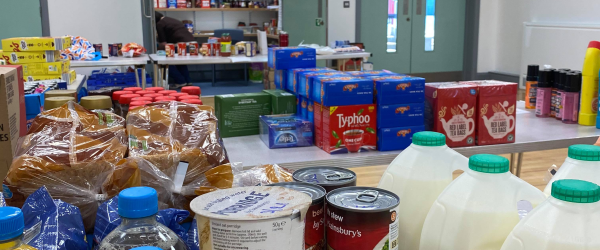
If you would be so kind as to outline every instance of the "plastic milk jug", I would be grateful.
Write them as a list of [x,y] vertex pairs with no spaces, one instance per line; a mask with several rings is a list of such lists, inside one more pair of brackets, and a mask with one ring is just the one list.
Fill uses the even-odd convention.
[[413,135],[412,144],[406,149],[389,165],[377,187],[394,192],[401,200],[399,208],[402,212],[398,215],[399,225],[399,250],[419,250],[420,237],[424,221],[430,208],[439,195],[452,181],[453,177],[452,173],[458,169],[465,171],[468,166],[468,159],[447,146],[445,135],[435,132],[418,132]]
[[600,185],[600,147],[592,145],[573,145],[568,148],[568,156],[565,161],[553,177],[543,192],[548,196],[551,196],[552,187],[552,183],[558,180],[565,179],[574,179],[588,181]]
[[501,250],[585,250],[600,249],[600,199],[600,187],[590,182],[570,179],[556,181],[552,183],[552,196],[532,211],[515,227],[502,246]]
[[544,201],[546,197],[541,191],[515,176],[509,172],[509,162],[506,158],[494,155],[481,154],[472,156],[469,160],[469,170],[454,181],[446,188],[434,203],[428,214],[423,227],[420,246],[420,250],[499,250],[507,237],[520,220],[517,205],[520,201],[529,201],[534,207]]

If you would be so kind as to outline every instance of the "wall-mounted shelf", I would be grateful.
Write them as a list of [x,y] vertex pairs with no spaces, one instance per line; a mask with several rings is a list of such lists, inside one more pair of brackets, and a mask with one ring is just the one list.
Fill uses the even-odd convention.
[[[208,35],[202,34],[196,35],[195,33],[194,37],[201,38],[208,38],[214,36],[212,35]],[[277,35],[269,35],[268,33],[267,38],[274,39],[279,39],[279,36]],[[249,34],[244,34],[245,37],[257,37],[257,34],[252,34],[253,33]]]
[[211,12],[218,11],[233,12],[238,11],[242,11],[261,12],[277,12],[280,10],[279,9],[257,8],[178,8],[180,9],[174,8],[176,9],[170,8],[157,8],[154,10],[159,11],[172,12],[193,11],[213,11]]

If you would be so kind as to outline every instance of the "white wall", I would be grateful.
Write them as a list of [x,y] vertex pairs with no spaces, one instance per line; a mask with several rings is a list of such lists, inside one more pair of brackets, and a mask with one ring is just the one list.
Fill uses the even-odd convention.
[[[277,12],[252,12],[246,11],[224,12],[215,11],[205,12],[196,12],[195,21],[194,18],[194,12],[162,12],[163,15],[181,20],[190,20],[194,21],[194,26],[195,30],[212,30],[225,28],[226,29],[233,29],[237,28],[239,22],[245,22],[247,26],[251,23],[255,23],[260,27],[262,27],[264,22],[270,21],[273,18],[277,18]],[[225,21],[223,26],[221,13],[225,13],[223,17]]]
[[586,24],[600,24],[600,0],[594,0],[500,0],[481,0],[480,11],[478,72],[497,71],[516,74],[520,73],[523,36],[523,22],[532,22]]
[[[328,0],[328,11],[327,16],[328,24],[328,31],[327,38],[329,43],[333,42],[337,40],[348,40],[351,42],[355,42],[356,34],[356,2],[355,0]],[[344,8],[344,1],[350,1],[350,8]],[[364,0],[362,4],[368,4]]]

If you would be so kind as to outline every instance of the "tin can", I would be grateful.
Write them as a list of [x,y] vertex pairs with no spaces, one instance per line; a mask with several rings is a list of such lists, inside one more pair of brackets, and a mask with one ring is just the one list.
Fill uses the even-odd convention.
[[203,195],[194,199],[190,204],[191,210],[196,213],[195,217],[197,224],[200,249],[206,250],[229,249],[247,249],[276,250],[284,249],[297,250],[303,249],[305,223],[304,219],[312,200],[307,194],[281,187],[254,186],[219,190]]
[[103,55],[103,48],[102,44],[93,44],[93,46],[96,52],[99,52],[102,57]]
[[190,42],[189,45],[189,55],[194,56],[198,56],[200,50],[198,42]]
[[323,166],[319,167],[312,167],[300,169],[294,172],[293,177],[294,181],[303,182],[314,184],[321,186],[326,189],[327,192],[343,187],[356,186],[356,182],[357,178],[355,173],[352,171],[347,169],[336,167]]
[[334,190],[326,196],[327,203],[326,212],[326,218],[328,226],[326,230],[327,244],[327,249],[370,249],[381,249],[398,250],[398,218],[400,198],[396,194],[382,189],[365,187],[347,187]]
[[174,57],[175,53],[175,45],[171,43],[167,43],[165,46],[165,50],[167,58],[168,57]]
[[117,44],[109,44],[109,56],[112,57],[118,57],[118,48]]
[[122,43],[116,43],[118,51],[118,55],[121,56],[122,56],[122,45],[123,47]]
[[219,42],[212,44],[213,48],[212,47],[213,56],[221,56],[221,43]]
[[304,250],[323,250],[325,246],[325,222],[324,203],[326,191],[323,187],[314,184],[298,182],[285,182],[283,183],[275,183],[267,186],[276,186],[288,188],[308,194],[312,199],[312,203],[308,210],[305,221],[305,233]]
[[254,57],[256,54],[256,43],[254,42],[246,42],[245,47],[245,55],[248,57]]
[[187,50],[187,46],[185,42],[179,42],[181,43],[177,43],[177,47],[178,55],[181,56],[186,56]]

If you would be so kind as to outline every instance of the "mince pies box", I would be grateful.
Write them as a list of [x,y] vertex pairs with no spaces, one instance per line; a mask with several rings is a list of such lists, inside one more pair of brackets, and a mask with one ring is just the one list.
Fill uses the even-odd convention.
[[290,47],[278,47],[274,48],[269,48],[268,53],[268,66],[273,69],[278,70],[301,68],[312,68],[316,67],[316,49],[312,48]]
[[378,123],[377,121],[378,128],[392,128],[397,127],[418,126],[422,126],[424,123],[424,118],[425,106],[423,102],[418,103],[399,104],[391,105],[378,105]]
[[26,124],[25,103],[24,93],[23,72],[21,66],[4,65],[0,67],[0,151],[3,152],[0,156],[0,177],[5,178],[12,161],[19,137],[27,134]]
[[342,154],[375,151],[377,138],[376,132],[377,124],[377,110],[375,105],[371,104],[367,105],[359,105],[322,107],[321,109],[320,105],[314,105],[321,111],[322,110],[321,121],[318,117],[318,111],[315,115],[315,127],[316,137],[322,140],[315,143],[317,146],[322,145],[322,149],[328,153],[333,154]]
[[361,77],[342,76],[340,77],[321,78],[315,79],[313,91],[313,99],[324,106],[362,105],[373,104],[373,82],[369,79]]
[[271,96],[271,100],[272,112],[273,115],[284,114],[295,114],[297,110],[296,103],[297,103],[296,96],[283,90],[279,89],[273,90],[262,90]]
[[260,117],[260,136],[262,141],[271,149],[278,148],[300,147],[313,146],[313,125],[312,123],[294,115],[268,115]]
[[287,83],[286,82],[287,90],[292,92],[298,95],[300,95],[299,78],[299,73],[304,72],[320,72],[326,70],[330,70],[326,68],[320,68],[312,67],[310,68],[298,68],[287,70],[288,75],[286,79]]
[[271,95],[263,92],[258,93],[233,94],[221,95],[215,96],[215,107],[219,130],[221,137],[229,137],[253,135],[259,134],[259,117],[262,115],[270,115],[272,111],[271,106]]
[[287,88],[286,83],[287,85],[287,70],[276,70],[274,74],[274,78],[275,86],[277,89],[285,90]]
[[382,105],[388,105],[404,103],[413,103],[424,102],[425,96],[425,78],[406,76],[396,75],[398,76],[393,76],[371,77],[375,86],[375,95],[377,104]]
[[416,132],[426,131],[423,125],[419,126],[398,127],[392,128],[386,128],[378,129],[377,144],[377,150],[381,151],[405,150],[412,142],[412,137]]

